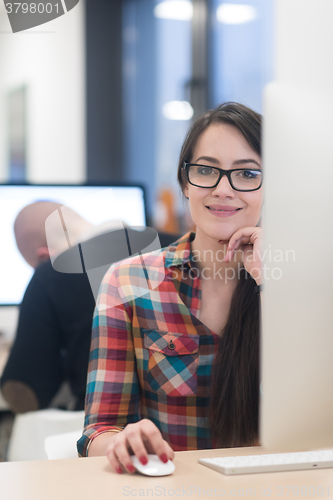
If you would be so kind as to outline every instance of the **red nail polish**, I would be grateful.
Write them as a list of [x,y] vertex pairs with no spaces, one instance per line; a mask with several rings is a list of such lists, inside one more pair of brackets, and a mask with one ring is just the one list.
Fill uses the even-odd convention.
[[140,457],[140,462],[144,465],[146,465],[148,462],[147,457],[143,456]]
[[166,454],[162,454],[160,457],[160,458],[163,463],[167,463],[168,462],[168,458],[167,458]]
[[123,469],[122,471],[121,467],[117,466],[119,467],[116,467],[116,471],[118,474],[122,474],[123,473]]
[[126,468],[127,468],[127,470],[131,473],[135,472],[135,469],[133,465],[129,464],[128,464]]

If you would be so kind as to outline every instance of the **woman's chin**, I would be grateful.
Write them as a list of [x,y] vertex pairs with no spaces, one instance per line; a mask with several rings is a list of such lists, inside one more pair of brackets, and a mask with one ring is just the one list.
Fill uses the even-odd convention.
[[[215,242],[220,244],[218,245],[228,244],[231,237],[234,234],[235,230],[227,231],[226,230],[222,231],[221,232],[221,228],[215,228],[208,227],[204,229],[206,230],[200,230],[200,239],[203,238],[203,240],[207,238],[207,237],[211,239],[217,241]],[[198,226],[196,232],[198,236]]]
[[220,233],[220,235],[217,231],[217,233],[213,233],[210,235],[212,239],[213,239],[220,245],[227,245],[232,235]]
[[218,241],[219,244],[228,244],[231,237],[234,233],[234,231],[216,231],[212,230],[210,233],[210,235],[213,239]]

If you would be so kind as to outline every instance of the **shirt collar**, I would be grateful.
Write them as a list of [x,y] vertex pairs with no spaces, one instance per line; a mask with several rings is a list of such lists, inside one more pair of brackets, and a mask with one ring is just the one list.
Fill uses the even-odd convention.
[[173,244],[168,247],[165,259],[165,267],[170,268],[176,266],[182,266],[187,264],[191,265],[192,256],[191,255],[191,243],[195,237],[195,233],[189,232],[182,237]]

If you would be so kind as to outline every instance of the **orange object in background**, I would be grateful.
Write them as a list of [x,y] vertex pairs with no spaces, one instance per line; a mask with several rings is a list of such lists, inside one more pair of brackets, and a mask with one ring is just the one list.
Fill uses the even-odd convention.
[[175,196],[171,188],[164,188],[159,191],[157,206],[156,208],[155,225],[156,229],[167,233],[176,234],[180,234],[180,227],[176,210]]

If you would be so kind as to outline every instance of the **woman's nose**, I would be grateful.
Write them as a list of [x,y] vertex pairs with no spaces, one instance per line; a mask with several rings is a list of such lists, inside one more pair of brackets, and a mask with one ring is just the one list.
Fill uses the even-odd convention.
[[235,191],[230,184],[229,180],[227,176],[228,175],[223,175],[218,184],[214,189],[213,187],[213,195],[220,196],[236,197],[235,196]]

